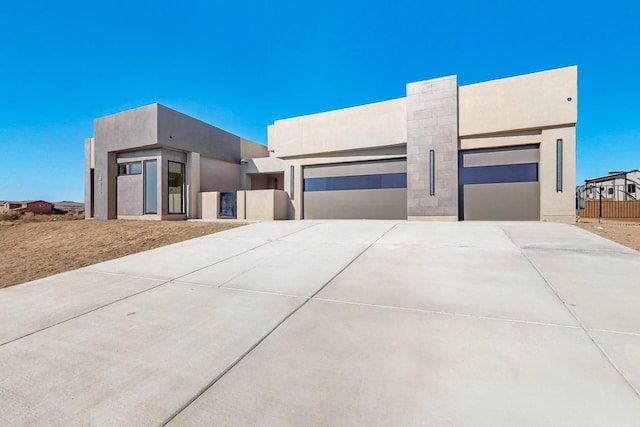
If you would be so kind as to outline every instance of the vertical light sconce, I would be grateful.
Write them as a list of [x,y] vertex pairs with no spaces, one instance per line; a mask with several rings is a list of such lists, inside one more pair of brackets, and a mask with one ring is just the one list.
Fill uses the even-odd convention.
[[563,140],[559,138],[556,142],[556,192],[562,192],[563,170],[562,171],[563,165]]
[[429,192],[430,196],[434,196],[435,194],[435,154],[434,150],[430,150],[429,153]]

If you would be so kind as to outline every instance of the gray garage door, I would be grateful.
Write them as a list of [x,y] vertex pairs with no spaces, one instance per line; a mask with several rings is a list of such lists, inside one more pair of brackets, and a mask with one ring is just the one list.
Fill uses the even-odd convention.
[[526,146],[478,150],[460,151],[459,156],[459,215],[461,220],[540,220],[540,192],[538,175],[539,155],[539,145],[528,145]]
[[407,212],[406,189],[406,159],[401,159],[357,162],[310,166],[303,167],[304,190],[303,213],[305,219],[406,219]]

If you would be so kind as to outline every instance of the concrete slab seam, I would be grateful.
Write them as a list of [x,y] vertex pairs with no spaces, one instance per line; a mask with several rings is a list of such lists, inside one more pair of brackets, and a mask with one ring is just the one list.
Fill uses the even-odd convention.
[[585,327],[585,326],[577,315],[573,311],[564,299],[559,294],[559,293],[546,277],[535,264],[512,238],[510,234],[503,228],[499,227],[504,233],[520,250],[522,254],[528,262],[535,270],[564,306],[594,345],[600,352],[631,389],[639,400],[640,398],[640,390],[636,389],[629,379],[614,362],[613,360],[604,349],[591,334],[589,329]]
[[630,249],[631,252],[609,249],[600,248],[593,250],[589,250],[573,248],[560,248],[537,246],[526,246],[520,249],[524,251],[538,251],[542,250],[552,252],[564,252],[586,254],[615,254],[623,256],[634,256],[638,254]]
[[339,300],[323,298],[316,298],[317,301],[363,306],[376,308],[397,310],[413,312],[432,314],[458,317],[471,318],[500,321],[511,323],[526,324],[542,326],[555,327],[570,329],[581,329],[581,327],[577,326],[543,322],[514,319],[469,314],[450,312],[415,308],[391,306],[379,304],[374,304]]
[[[309,299],[309,297],[305,296],[277,292],[251,289],[246,289],[220,285],[215,288],[218,288],[224,290],[236,291],[269,295],[286,297],[304,299]],[[205,284],[193,282],[186,280],[182,280],[178,281],[175,281],[175,284],[183,284],[193,286],[198,286],[207,288],[211,288],[213,286]]]
[[[273,242],[275,240],[268,240],[259,245],[210,264],[175,278],[169,280],[165,280],[154,286],[126,296],[117,299],[67,318],[54,323],[5,342],[0,343],[0,347],[51,328],[112,305],[127,299],[179,280],[183,277],[210,267],[233,258],[247,253],[251,251]],[[88,266],[83,270],[95,273],[106,274],[110,274],[134,278],[153,280],[158,281],[163,279],[141,277],[124,273],[105,272],[97,270],[91,270]],[[314,224],[301,230],[298,230],[281,237],[286,237],[300,231],[313,227],[318,224]]]
[[167,278],[161,279],[157,277],[145,276],[131,274],[114,272],[109,272],[97,269],[93,269],[89,266],[82,269],[84,271],[90,272],[92,273],[109,274],[123,276],[136,279],[151,280],[157,280],[155,281],[161,280],[166,282],[174,279]]
[[105,304],[98,306],[75,315],[64,319],[47,326],[41,328],[5,342],[0,343],[0,347],[11,343],[35,334],[46,330],[67,322],[96,311],[109,306],[116,303],[137,295],[144,293],[157,288],[166,284],[171,281],[165,281],[154,286],[140,291],[109,302]]
[[589,330],[593,332],[598,332],[614,334],[620,335],[633,336],[640,337],[640,333],[624,331],[618,331],[603,329],[590,328]]
[[254,344],[197,393],[185,404],[159,425],[165,426],[171,422],[181,413],[193,403],[208,390],[212,387],[223,377],[236,366],[248,355],[260,345],[291,317],[296,313],[328,285],[333,281],[353,263],[377,242],[398,225],[394,224],[360,252],[346,265],[333,276],[313,294],[302,302],[299,306],[294,309]]

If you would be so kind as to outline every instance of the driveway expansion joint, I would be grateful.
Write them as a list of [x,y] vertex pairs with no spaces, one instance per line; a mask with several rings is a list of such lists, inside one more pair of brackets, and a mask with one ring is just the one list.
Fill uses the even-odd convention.
[[352,260],[343,267],[324,284],[309,297],[304,300],[299,306],[294,309],[262,337],[219,374],[188,401],[163,422],[160,425],[164,426],[168,424],[178,416],[208,390],[212,387],[247,356],[260,345],[270,336],[319,293],[324,289],[332,282],[378,241],[397,226],[395,222],[393,225],[356,255]]
[[624,381],[627,385],[634,393],[637,398],[640,399],[640,390],[636,389],[631,381],[614,362],[613,360],[601,345],[597,341],[590,332],[590,328],[587,328],[575,312],[571,309],[570,304],[561,297],[557,289],[552,285],[550,281],[527,254],[513,239],[509,233],[503,227],[499,227],[520,251],[527,261],[552,291],[565,308],[576,321],[589,339]]

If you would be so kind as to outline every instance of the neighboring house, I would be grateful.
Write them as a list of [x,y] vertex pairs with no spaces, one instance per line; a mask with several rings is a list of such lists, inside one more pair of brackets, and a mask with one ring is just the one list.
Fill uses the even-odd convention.
[[54,213],[54,209],[52,204],[48,202],[41,200],[35,200],[31,201],[11,202],[6,202],[0,206],[0,213],[16,212],[23,213],[30,212],[36,214],[46,214],[48,215]]
[[6,201],[1,204],[0,205],[0,214],[4,214],[16,209],[19,209],[25,207],[24,202],[18,202]]
[[579,198],[583,200],[595,200],[600,198],[621,201],[634,201],[640,199],[640,170],[611,172],[605,176],[593,178],[585,180],[585,184],[578,187]]
[[438,220],[533,220],[575,222],[575,126],[577,119],[577,66],[458,87],[456,75],[408,84],[404,98],[276,121],[268,129],[268,148],[231,134],[163,106],[155,104],[95,120],[95,136],[85,141],[86,216],[100,219],[123,218],[181,219],[205,216],[210,202],[228,205],[235,195],[238,218],[278,218],[301,219],[350,218]]

